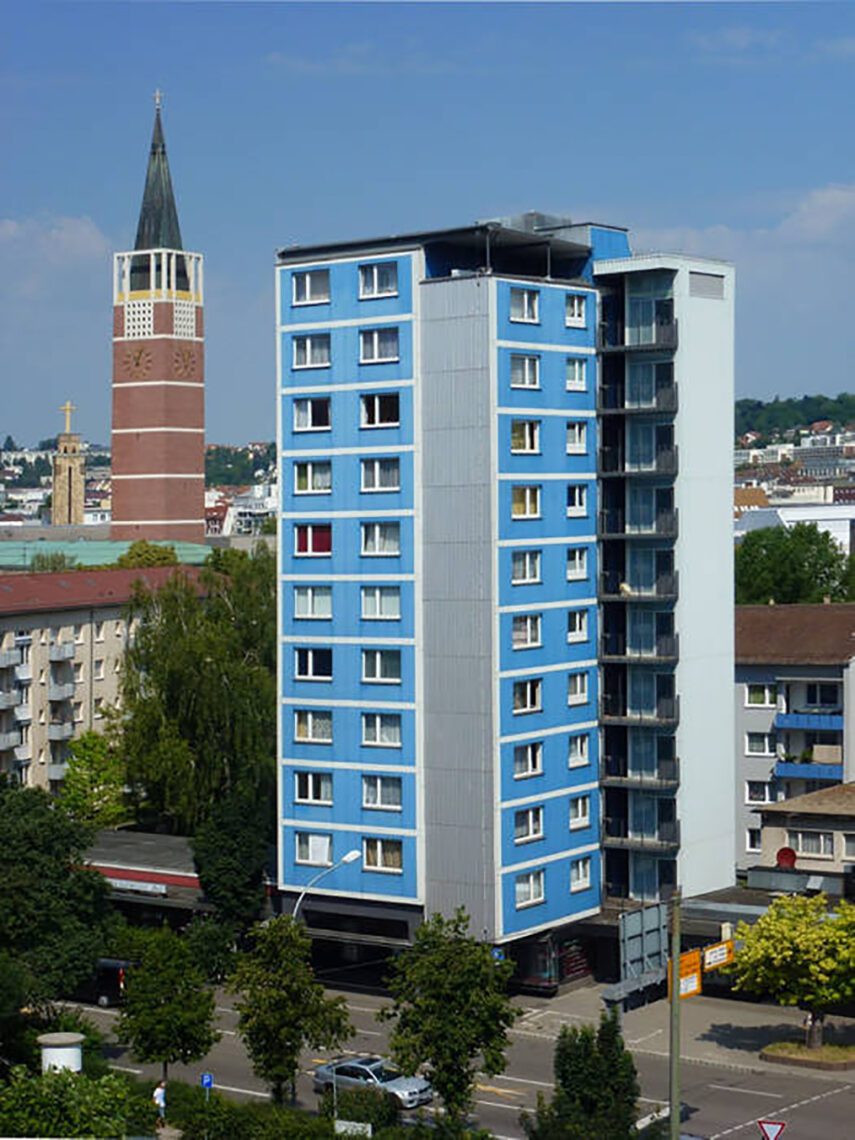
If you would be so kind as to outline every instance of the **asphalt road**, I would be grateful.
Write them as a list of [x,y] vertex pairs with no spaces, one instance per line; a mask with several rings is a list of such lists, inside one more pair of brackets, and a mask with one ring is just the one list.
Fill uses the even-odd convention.
[[[683,1126],[685,1133],[711,1140],[759,1137],[758,1118],[781,1119],[787,1123],[785,1140],[844,1140],[855,1135],[855,1086],[833,1074],[805,1074],[784,1068],[759,1069],[755,1066],[682,1060],[682,1099],[688,1113]],[[475,1094],[478,1121],[498,1138],[517,1140],[523,1136],[519,1123],[520,1112],[534,1109],[538,1092],[550,1096],[555,1032],[543,1029],[536,1009],[513,1030],[506,1072],[500,1076],[479,1078]],[[219,1028],[223,1036],[202,1064],[188,1066],[176,1065],[169,1070],[176,1078],[196,1083],[204,1070],[214,1073],[215,1087],[235,1097],[267,1097],[266,1087],[254,1077],[236,1030],[237,1017],[226,997],[218,1008]],[[660,1043],[651,1032],[651,1040],[637,1042],[635,1057],[642,1089],[641,1113],[646,1114],[668,1100],[668,1060]],[[373,1016],[383,1001],[372,995],[346,995],[355,1031],[345,1052],[384,1052],[388,1029]],[[311,1089],[310,1071],[330,1055],[322,1051],[304,1055],[297,1098],[304,1107],[313,1108],[317,1101]],[[110,1046],[110,1061],[115,1067],[154,1077],[159,1067],[141,1065],[118,1045]],[[116,1011],[85,1007],[95,1022],[108,1032]]]

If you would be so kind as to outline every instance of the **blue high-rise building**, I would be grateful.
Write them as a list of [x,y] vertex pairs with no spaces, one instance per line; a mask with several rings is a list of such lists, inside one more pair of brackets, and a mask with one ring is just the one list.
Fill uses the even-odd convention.
[[[515,956],[522,977],[552,983],[576,968],[575,934],[611,897],[664,898],[678,878],[719,885],[720,868],[679,869],[681,790],[678,700],[679,551],[676,309],[685,305],[691,354],[717,377],[699,376],[698,441],[707,447],[732,414],[732,276],[728,267],[678,259],[634,259],[623,229],[533,215],[451,230],[279,251],[277,305],[280,488],[280,889],[294,901],[311,885],[301,909],[313,934],[357,944],[404,945],[425,914],[466,906],[474,932]],[[716,571],[726,572],[729,556],[729,465],[696,455],[698,507],[709,532],[694,547],[703,560],[726,532]],[[713,694],[729,658],[722,628],[731,629],[730,582],[701,588],[707,613],[697,636]],[[710,827],[732,835],[732,775],[723,796],[711,785],[702,845],[718,798],[727,803],[727,817]],[[692,319],[694,298],[706,290],[714,315]]]

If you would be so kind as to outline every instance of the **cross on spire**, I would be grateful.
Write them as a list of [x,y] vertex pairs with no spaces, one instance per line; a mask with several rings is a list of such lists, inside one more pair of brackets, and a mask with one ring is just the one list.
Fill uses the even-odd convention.
[[69,434],[71,430],[71,413],[77,410],[76,406],[72,404],[70,400],[66,400],[66,403],[58,409],[65,414],[65,434]]
[[163,94],[159,88],[154,91],[154,97],[155,107],[158,112],[161,109]]

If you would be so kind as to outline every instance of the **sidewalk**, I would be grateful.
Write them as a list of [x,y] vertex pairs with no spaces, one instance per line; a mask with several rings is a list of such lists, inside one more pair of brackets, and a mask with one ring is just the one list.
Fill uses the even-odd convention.
[[[770,1066],[759,1057],[759,1050],[773,1041],[790,1038],[801,1039],[804,1012],[793,1008],[700,996],[684,1000],[681,1004],[681,1055],[683,1059],[742,1069],[769,1071]],[[550,999],[520,999],[518,1004],[526,1010],[515,1026],[514,1033],[554,1039],[563,1025],[597,1024],[603,1004],[600,996],[605,986],[593,985]],[[669,1004],[662,1000],[622,1014],[624,1039],[633,1052],[641,1054],[667,1055],[669,1047]],[[829,1016],[826,1021],[826,1039],[828,1043],[855,1044],[855,1019]],[[834,1073],[834,1080],[855,1083],[855,1071]],[[827,1078],[830,1074],[800,1068],[797,1072]]]

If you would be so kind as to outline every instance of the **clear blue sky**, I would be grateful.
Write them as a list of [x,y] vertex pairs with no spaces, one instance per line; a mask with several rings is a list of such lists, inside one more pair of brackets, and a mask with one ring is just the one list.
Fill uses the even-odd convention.
[[855,323],[852,283],[855,248],[855,8],[849,4],[531,4],[31,3],[5,4],[0,59],[0,377],[0,430],[30,443],[60,428],[59,406],[69,395],[79,407],[78,427],[96,441],[109,439],[111,252],[133,244],[151,132],[154,88],[164,90],[164,126],[185,246],[206,254],[208,440],[233,442],[274,436],[273,253],[281,245],[447,226],[532,208],[630,226],[634,248],[680,250],[733,260],[737,267],[737,382],[739,395],[773,396],[854,389]]

